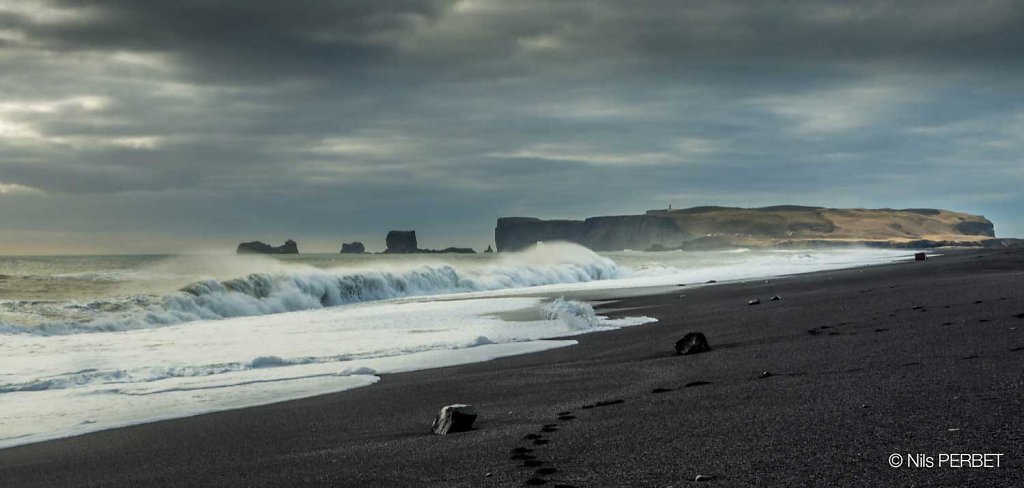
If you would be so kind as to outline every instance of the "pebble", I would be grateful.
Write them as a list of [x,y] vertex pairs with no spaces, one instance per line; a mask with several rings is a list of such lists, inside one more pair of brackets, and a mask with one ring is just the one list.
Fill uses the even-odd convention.
[[748,301],[748,305],[757,305],[761,303],[759,299],[753,299]]
[[696,482],[709,481],[714,479],[714,476],[710,475],[698,475],[694,478]]
[[772,372],[771,374],[769,371],[765,371],[761,373],[759,377],[762,378],[766,378],[772,376]]
[[782,298],[777,295],[770,297],[770,301],[777,301],[782,300],[780,299]]

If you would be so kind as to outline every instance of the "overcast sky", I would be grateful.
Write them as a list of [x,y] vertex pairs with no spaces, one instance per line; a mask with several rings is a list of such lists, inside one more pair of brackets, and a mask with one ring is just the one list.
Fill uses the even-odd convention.
[[550,1],[281,1],[0,0],[0,253],[232,250],[239,240],[298,241],[302,251],[336,252],[343,241],[363,240],[371,250],[381,249],[387,229],[416,229],[424,246],[487,246],[498,216],[581,217],[708,204],[754,206],[780,204],[881,207],[942,207],[987,215],[1001,236],[1024,236],[1024,9],[1018,1],[737,2]]

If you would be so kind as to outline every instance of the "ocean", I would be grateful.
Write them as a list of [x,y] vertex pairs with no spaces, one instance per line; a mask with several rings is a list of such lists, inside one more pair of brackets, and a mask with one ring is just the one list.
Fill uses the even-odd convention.
[[0,257],[0,448],[133,424],[287,400],[370,385],[383,374],[479,361],[576,344],[572,335],[656,322],[641,315],[610,320],[595,313],[590,304],[572,298],[596,291],[755,279],[913,259],[910,251],[854,249],[834,250],[752,250],[595,253],[574,244],[548,243],[517,253],[462,255],[296,255],[286,256],[228,255]]

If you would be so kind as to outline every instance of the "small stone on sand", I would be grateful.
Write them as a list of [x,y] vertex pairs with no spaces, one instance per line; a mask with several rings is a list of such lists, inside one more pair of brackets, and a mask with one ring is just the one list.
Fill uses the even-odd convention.
[[675,343],[675,350],[678,355],[684,355],[695,354],[709,351],[710,349],[706,336],[700,332],[692,332],[687,334]]
[[695,478],[695,482],[697,482],[710,481],[714,479],[714,476],[710,475],[697,475]]
[[753,299],[748,301],[748,305],[757,305],[761,303],[759,299]]
[[471,430],[472,426],[478,415],[477,409],[471,405],[459,404],[453,404],[442,408],[432,424],[431,430],[433,433],[443,435],[451,433],[462,432]]
[[780,301],[781,299],[781,297],[777,295],[770,297],[770,301]]

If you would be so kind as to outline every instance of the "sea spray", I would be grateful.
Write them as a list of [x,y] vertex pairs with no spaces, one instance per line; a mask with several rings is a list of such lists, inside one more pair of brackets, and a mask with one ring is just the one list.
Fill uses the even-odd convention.
[[565,323],[575,330],[584,330],[592,328],[599,325],[604,317],[597,316],[592,307],[588,303],[577,301],[567,300],[563,297],[558,297],[540,308],[544,318],[551,320],[559,320]]
[[[136,297],[94,302],[86,309],[101,312],[82,320],[70,322],[49,322],[30,327],[5,326],[0,333],[28,333],[44,335],[120,331],[178,324],[186,322],[272,314],[399,298],[508,289],[557,284],[577,283],[618,278],[622,273],[614,262],[578,245],[566,243],[550,243],[518,253],[512,253],[483,264],[463,263],[457,266],[433,260],[367,269],[340,268],[322,269],[304,265],[290,267],[278,262],[273,265],[274,273],[252,273],[243,277],[221,281],[210,279],[188,284],[178,291],[150,301]],[[101,313],[105,310],[120,310],[129,304],[137,304],[133,309],[120,313]]]

